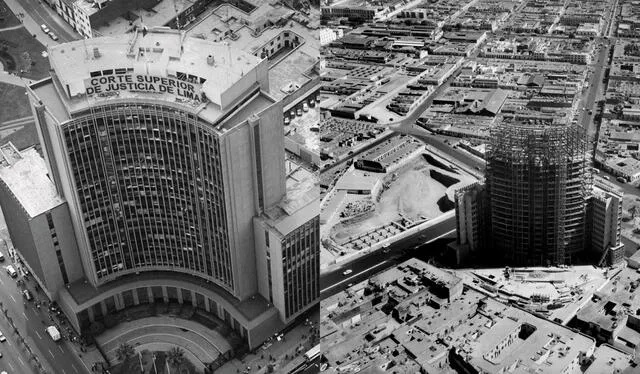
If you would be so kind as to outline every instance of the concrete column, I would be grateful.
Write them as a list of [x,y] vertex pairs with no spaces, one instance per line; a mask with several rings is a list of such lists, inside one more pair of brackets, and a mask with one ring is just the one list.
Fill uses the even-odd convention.
[[107,309],[105,300],[101,300],[103,301],[100,301],[100,306],[104,317],[105,316],[107,315]]
[[133,297],[133,299],[134,305],[138,305],[140,304],[138,294],[138,290],[139,289],[136,288],[132,289]]

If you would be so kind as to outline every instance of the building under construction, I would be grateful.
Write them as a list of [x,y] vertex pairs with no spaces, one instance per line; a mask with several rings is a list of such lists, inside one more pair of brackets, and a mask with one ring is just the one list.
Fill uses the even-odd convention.
[[486,187],[489,193],[489,206],[490,231],[493,250],[503,254],[507,262],[522,265],[571,264],[575,256],[586,248],[589,237],[586,227],[587,206],[591,191],[591,176],[588,166],[586,137],[584,129],[575,125],[543,126],[524,123],[502,123],[492,128],[487,153]]

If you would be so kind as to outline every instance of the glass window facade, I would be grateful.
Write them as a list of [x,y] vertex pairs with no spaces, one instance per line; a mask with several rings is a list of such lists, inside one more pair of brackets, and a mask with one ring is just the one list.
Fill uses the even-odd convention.
[[63,132],[83,217],[94,267],[100,283],[114,279],[121,274],[149,270],[164,270],[183,271],[215,282],[224,288],[233,291],[233,282],[224,199],[219,140],[211,126],[199,120],[192,114],[159,104],[111,104],[94,108],[62,126]]
[[283,258],[285,312],[286,318],[291,317],[319,298],[319,270],[320,266],[319,239],[319,216],[317,216],[289,234],[282,240]]

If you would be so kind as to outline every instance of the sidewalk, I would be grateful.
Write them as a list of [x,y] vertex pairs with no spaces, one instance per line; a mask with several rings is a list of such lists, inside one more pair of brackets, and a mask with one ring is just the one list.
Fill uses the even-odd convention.
[[[21,4],[19,0],[4,0],[5,3],[13,13],[21,19],[24,26],[31,35],[36,35],[36,39],[42,44],[47,47],[50,45],[56,45],[64,41],[60,38],[58,42],[54,41],[46,34],[42,30],[39,23],[33,19],[33,18],[25,9]],[[56,25],[64,29],[71,34],[76,36],[78,40],[80,38],[75,31],[63,20],[60,17],[54,10],[45,5],[44,7],[49,15],[56,20]],[[24,16],[18,16],[21,12]]]
[[0,83],[4,83],[23,87],[32,82],[32,80],[20,77],[5,71],[0,71]]
[[[255,350],[255,352],[247,355],[241,359],[236,358],[228,362],[219,368],[215,370],[215,374],[259,373],[266,373],[266,367],[270,362],[274,364],[274,372],[279,373],[286,373],[285,368],[294,367],[299,363],[297,362],[292,367],[292,361],[297,361],[296,359],[318,343],[317,335],[318,319],[310,324],[301,323],[283,336],[282,341],[273,340],[271,345],[264,349],[262,347]],[[312,336],[315,335],[316,339]]]

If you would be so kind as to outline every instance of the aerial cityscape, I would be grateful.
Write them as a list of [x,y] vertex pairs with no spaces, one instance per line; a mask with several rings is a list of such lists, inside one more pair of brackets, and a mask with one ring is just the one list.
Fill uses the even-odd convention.
[[0,0],[0,268],[0,374],[175,374],[447,373],[484,374],[531,373],[568,374],[640,373],[640,179],[640,0]]

